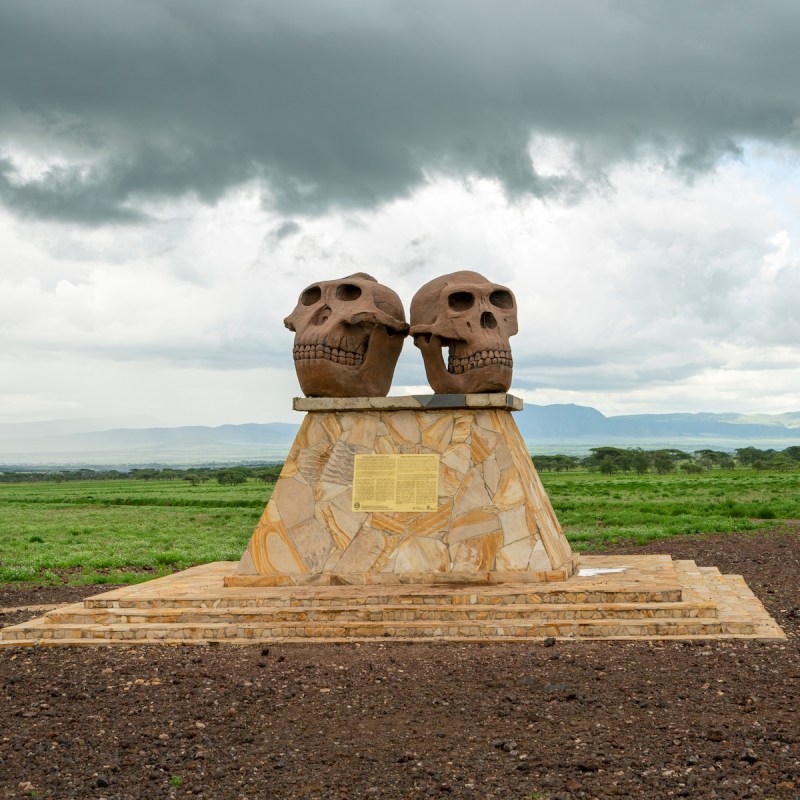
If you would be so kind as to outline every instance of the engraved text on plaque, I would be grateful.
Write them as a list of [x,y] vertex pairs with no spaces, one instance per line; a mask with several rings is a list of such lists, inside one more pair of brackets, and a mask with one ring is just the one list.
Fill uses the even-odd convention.
[[362,512],[390,511],[399,512],[435,511],[438,503],[439,456],[434,454],[394,454],[362,455],[355,455],[354,468],[352,506],[353,511]]

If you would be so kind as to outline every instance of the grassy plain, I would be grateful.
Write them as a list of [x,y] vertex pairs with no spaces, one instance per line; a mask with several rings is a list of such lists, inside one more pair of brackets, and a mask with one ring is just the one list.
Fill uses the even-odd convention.
[[51,570],[72,570],[71,583],[134,582],[207,561],[238,560],[270,495],[272,486],[254,482],[236,486],[222,486],[213,481],[195,487],[184,481],[107,480],[79,482],[0,485],[0,582],[27,580],[57,580]]
[[604,475],[594,472],[545,473],[541,476],[566,535],[575,550],[599,549],[607,543],[627,540],[641,544],[651,540],[684,534],[749,530],[776,525],[776,521],[800,518],[800,471],[780,472],[737,469],[733,470],[714,470],[696,474],[637,475],[629,473]]
[[[252,481],[242,485],[223,486],[210,482],[196,486],[180,480],[111,480],[61,483],[0,484],[0,582],[20,581],[59,582],[66,576],[71,583],[134,582],[203,562],[239,559],[273,487]],[[575,550],[599,549],[609,542],[628,540],[637,543],[680,534],[747,530],[774,525],[782,519],[800,519],[800,471],[776,472],[739,469],[691,474],[602,475],[585,471],[545,473],[541,476],[567,536]]]

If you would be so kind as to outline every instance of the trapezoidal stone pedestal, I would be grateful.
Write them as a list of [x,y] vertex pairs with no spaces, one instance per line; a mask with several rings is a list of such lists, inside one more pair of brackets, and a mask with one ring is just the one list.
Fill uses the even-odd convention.
[[[255,530],[235,574],[225,576],[225,587],[358,584],[525,583],[565,580],[573,574],[577,564],[510,412],[522,408],[522,401],[506,393],[375,398],[319,398],[295,399],[294,409],[308,411],[268,504]],[[354,464],[358,455],[433,455],[438,466],[438,494],[433,490],[428,511],[354,510]]]

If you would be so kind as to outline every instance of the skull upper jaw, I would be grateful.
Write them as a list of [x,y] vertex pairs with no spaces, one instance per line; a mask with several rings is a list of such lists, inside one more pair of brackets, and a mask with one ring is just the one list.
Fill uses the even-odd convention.
[[395,367],[404,343],[406,332],[392,332],[381,326],[375,326],[368,337],[362,362],[358,364],[340,363],[331,359],[324,351],[320,357],[295,359],[295,369],[301,389],[307,397],[379,397],[388,395]]
[[480,367],[476,367],[461,375],[456,375],[457,383],[460,387],[460,393],[507,392],[511,387],[513,369],[509,367],[497,364]]
[[[429,384],[436,394],[462,394],[496,392],[507,392],[511,386],[513,371],[510,349],[497,349],[503,345],[487,344],[486,358],[481,357],[484,351],[471,352],[467,342],[443,339],[431,333],[412,328],[411,333],[415,344],[421,351]],[[443,354],[443,348],[449,348],[448,365],[446,367]]]

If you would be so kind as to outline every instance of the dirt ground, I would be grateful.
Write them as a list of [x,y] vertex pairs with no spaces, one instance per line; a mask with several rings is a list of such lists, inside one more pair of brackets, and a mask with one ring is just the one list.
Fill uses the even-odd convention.
[[[592,642],[473,645],[395,644],[58,648],[0,649],[0,797],[77,798],[336,798],[509,798],[529,800],[580,798],[800,798],[800,526],[757,533],[687,537],[618,552],[667,553],[742,575],[790,637],[786,642],[647,643]],[[110,587],[15,589],[0,586],[0,607],[69,602]],[[0,616],[0,625],[17,623],[33,614],[18,611]]]

